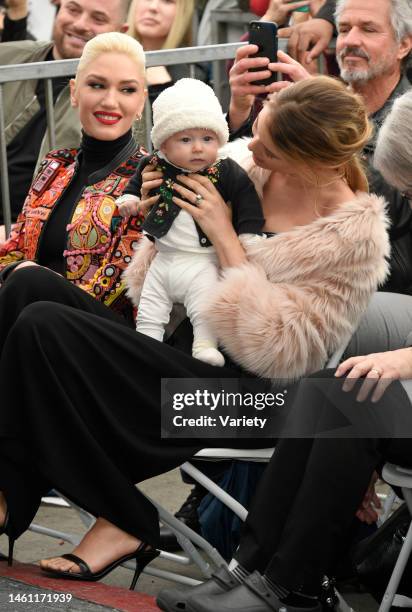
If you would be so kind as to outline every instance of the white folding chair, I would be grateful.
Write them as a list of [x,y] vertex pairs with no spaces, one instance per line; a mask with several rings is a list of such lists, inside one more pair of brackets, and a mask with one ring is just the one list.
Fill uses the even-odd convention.
[[411,522],[396,563],[379,608],[379,612],[389,612],[392,606],[407,608],[412,608],[412,599],[396,593],[412,550],[412,470],[394,464],[388,463],[384,466],[382,474],[383,478],[388,484],[401,487],[403,495],[411,516]]

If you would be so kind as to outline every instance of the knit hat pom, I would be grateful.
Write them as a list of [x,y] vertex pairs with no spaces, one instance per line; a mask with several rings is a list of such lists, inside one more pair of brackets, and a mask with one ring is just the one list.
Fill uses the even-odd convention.
[[151,133],[151,137],[153,144],[156,149],[172,135],[183,130],[204,128],[212,130],[218,136],[220,147],[227,143],[229,136],[229,130],[219,101],[211,87],[198,79],[184,78],[179,80],[172,86],[162,91],[152,105],[153,117],[153,127]]

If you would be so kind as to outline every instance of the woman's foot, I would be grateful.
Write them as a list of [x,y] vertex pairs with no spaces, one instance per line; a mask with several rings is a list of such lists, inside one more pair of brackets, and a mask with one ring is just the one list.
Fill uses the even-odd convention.
[[7,505],[6,500],[3,493],[1,491],[0,494],[0,528],[3,527],[6,519],[7,511]]
[[[87,533],[78,546],[72,552],[86,562],[92,572],[94,573],[99,571],[114,561],[137,550],[140,540],[122,530],[106,520],[102,518],[98,518],[95,524]],[[79,566],[74,562],[61,557],[57,557],[40,561],[40,565],[43,570],[66,571],[76,573],[80,572]]]

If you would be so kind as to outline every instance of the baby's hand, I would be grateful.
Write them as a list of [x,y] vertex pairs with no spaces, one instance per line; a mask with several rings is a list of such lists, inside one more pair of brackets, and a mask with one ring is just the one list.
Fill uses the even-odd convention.
[[116,199],[116,204],[118,208],[119,212],[122,217],[136,216],[138,213],[141,206],[141,200],[137,196],[130,194],[125,194]]

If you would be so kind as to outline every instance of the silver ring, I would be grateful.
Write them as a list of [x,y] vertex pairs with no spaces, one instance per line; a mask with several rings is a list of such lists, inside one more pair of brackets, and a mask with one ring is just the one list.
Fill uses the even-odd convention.
[[371,368],[370,372],[376,372],[379,378],[382,374],[382,371],[377,368]]
[[200,194],[196,194],[196,203],[198,204],[203,200],[203,196]]

